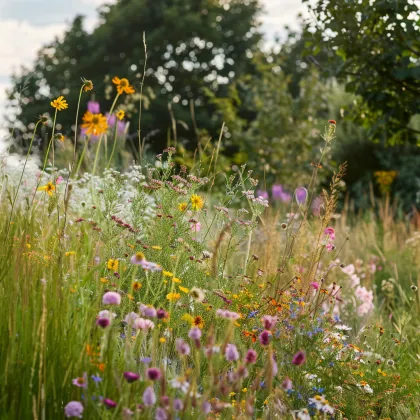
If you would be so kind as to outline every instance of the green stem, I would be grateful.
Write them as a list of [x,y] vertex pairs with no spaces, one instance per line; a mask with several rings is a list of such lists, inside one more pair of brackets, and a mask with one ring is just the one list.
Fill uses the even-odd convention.
[[114,139],[112,151],[108,162],[107,169],[109,169],[115,151],[117,138],[117,121],[114,128]]
[[95,155],[94,165],[93,166],[92,175],[94,175],[96,170],[97,163],[99,154],[99,152],[101,145],[103,135],[101,135],[99,139],[98,144]]
[[143,74],[141,83],[140,88],[139,111],[139,124],[138,128],[139,150],[139,164],[142,158],[142,153],[144,145],[142,145],[141,138],[141,127],[142,107],[143,87],[144,83],[148,56],[147,55],[147,47],[146,43],[145,32],[143,32],[143,41],[145,56],[144,66],[143,70]]
[[52,132],[51,138],[49,143],[48,146],[44,160],[43,167],[36,186],[32,200],[31,205],[33,205],[34,199],[39,186],[42,180],[42,177],[44,173],[48,158],[48,157],[52,142],[54,141],[54,137],[55,131],[57,112],[57,109],[55,109]]
[[83,161],[90,138],[90,135],[86,140],[82,152],[81,156],[80,156],[76,171],[75,175],[76,179],[79,172],[81,165],[82,161]]

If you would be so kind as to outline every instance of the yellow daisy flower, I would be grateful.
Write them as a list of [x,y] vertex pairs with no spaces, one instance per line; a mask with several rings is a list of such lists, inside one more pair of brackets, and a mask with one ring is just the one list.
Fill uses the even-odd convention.
[[38,191],[43,191],[47,192],[49,196],[52,196],[54,192],[56,189],[55,185],[51,182],[48,182],[47,184],[38,188]]
[[178,210],[182,212],[183,212],[187,209],[188,205],[186,202],[183,202],[178,205]]
[[167,293],[166,299],[170,301],[175,301],[177,300],[182,296],[178,293],[169,293],[168,295]]
[[204,200],[201,196],[193,194],[190,199],[193,211],[194,210],[200,210],[203,208],[204,204]]
[[86,129],[86,133],[87,135],[91,134],[95,136],[101,135],[106,133],[108,128],[107,118],[100,113],[98,114],[94,114],[88,111],[84,114],[83,119],[84,123],[81,124],[81,128]]
[[118,270],[119,262],[117,259],[109,259],[107,263],[107,268],[115,272]]
[[162,272],[163,276],[168,277],[173,277],[173,273],[172,273],[168,271],[163,270]]
[[82,77],[83,87],[83,91],[85,92],[89,92],[87,91],[93,90],[93,82],[90,80],[83,78]]
[[68,105],[65,99],[64,100],[64,96],[60,96],[56,99],[55,99],[50,103],[52,107],[60,111],[68,108]]
[[116,114],[116,116],[119,120],[123,120],[124,116],[125,116],[125,112],[123,110],[119,110]]
[[189,293],[189,289],[181,286],[179,286],[179,290],[180,290],[184,293]]
[[127,94],[131,94],[135,92],[134,88],[129,83],[128,79],[124,78],[114,77],[111,81],[116,85],[118,94],[127,93]]
[[192,325],[201,329],[203,329],[205,323],[203,318],[200,316],[198,315],[193,318],[193,320]]

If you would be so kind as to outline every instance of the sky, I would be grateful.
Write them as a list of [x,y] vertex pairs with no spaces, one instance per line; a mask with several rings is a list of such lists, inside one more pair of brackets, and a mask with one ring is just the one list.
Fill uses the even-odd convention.
[[[5,89],[10,85],[10,75],[22,65],[28,65],[35,59],[38,49],[44,44],[63,33],[67,26],[78,13],[86,16],[86,29],[93,29],[97,23],[97,17],[96,8],[105,3],[113,1],[95,0],[0,0],[0,121],[4,113],[5,99]],[[262,17],[262,28],[268,39],[272,39],[274,35],[281,32],[285,25],[296,26],[297,22],[296,16],[305,9],[300,0],[261,0],[267,12]]]

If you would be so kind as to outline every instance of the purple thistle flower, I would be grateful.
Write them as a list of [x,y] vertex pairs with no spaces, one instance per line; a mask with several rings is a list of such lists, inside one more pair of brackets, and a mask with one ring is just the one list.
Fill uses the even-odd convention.
[[257,352],[253,349],[249,349],[245,357],[245,362],[248,364],[252,364],[256,362],[257,358]]
[[212,408],[211,404],[207,401],[206,401],[202,403],[201,410],[205,415],[209,414]]
[[264,190],[257,190],[257,194],[256,195],[257,197],[261,197],[265,199],[268,199],[269,197],[268,192]]
[[140,311],[143,316],[150,317],[155,317],[157,316],[157,312],[155,308],[152,306],[149,307],[149,306],[142,304],[140,304]]
[[197,327],[192,327],[189,332],[188,335],[192,340],[198,340],[200,339],[202,335],[202,331]]
[[107,305],[119,305],[121,302],[121,297],[118,293],[114,292],[108,292],[104,294],[103,299],[103,304]]
[[279,319],[275,316],[266,315],[261,318],[264,325],[264,327],[266,330],[270,330],[274,327],[278,320]]
[[286,391],[291,390],[293,388],[293,384],[291,379],[289,377],[285,377],[285,378],[282,383],[282,388]]
[[271,335],[269,331],[265,330],[260,334],[259,338],[259,342],[260,340],[261,345],[266,346],[270,343]]
[[164,408],[160,407],[158,407],[156,411],[155,418],[155,420],[167,420],[168,418],[167,414]]
[[65,415],[67,417],[77,417],[82,418],[82,414],[84,409],[83,405],[80,402],[76,401],[71,401],[66,405],[64,409]]
[[96,114],[100,113],[100,105],[98,102],[94,101],[88,101],[87,108],[88,111],[94,114]]
[[149,386],[150,387],[147,387],[143,394],[142,398],[144,406],[149,407],[153,406],[156,402],[156,396],[153,387]]
[[282,193],[283,195],[283,186],[280,184],[273,184],[272,189],[272,196],[274,200],[282,199],[281,198]]
[[146,374],[149,379],[153,381],[158,380],[159,380],[161,376],[161,373],[160,369],[156,368],[149,368],[148,370],[147,368]]
[[179,338],[176,341],[176,348],[179,354],[182,355],[189,355],[190,353],[190,348],[189,346],[183,339]]
[[140,361],[145,364],[147,364],[151,362],[152,361],[151,357],[145,357],[140,360]]
[[298,351],[294,356],[292,360],[292,364],[299,366],[303,365],[304,364],[306,360],[306,356],[304,351]]
[[111,409],[116,407],[117,405],[118,404],[114,401],[110,399],[106,398],[103,400],[103,404],[108,408]]
[[181,411],[183,409],[184,405],[182,400],[180,399],[174,399],[173,403],[173,407],[175,411]]
[[168,314],[164,309],[160,308],[161,309],[157,310],[157,318],[159,319],[163,319],[167,317],[168,315]]
[[239,359],[240,356],[238,351],[236,345],[232,344],[227,344],[225,352],[225,356],[227,361],[232,362]]
[[140,377],[141,376],[133,372],[125,372],[123,373],[125,380],[126,378],[127,382],[131,383],[139,379]]
[[296,200],[298,205],[304,204],[306,202],[308,195],[308,191],[303,187],[298,187],[297,189],[296,187],[295,194]]

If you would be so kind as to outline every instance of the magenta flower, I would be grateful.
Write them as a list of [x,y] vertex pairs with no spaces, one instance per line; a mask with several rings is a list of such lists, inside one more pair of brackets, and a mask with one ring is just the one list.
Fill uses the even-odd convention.
[[139,379],[140,377],[141,376],[133,372],[124,372],[123,374],[125,379],[126,379],[128,383],[131,383]]
[[294,356],[292,360],[292,364],[299,366],[303,365],[304,364],[306,360],[306,356],[304,351],[298,351]]
[[260,334],[259,339],[260,343],[264,346],[266,346],[270,343],[271,335],[269,331],[265,330]]
[[319,285],[318,282],[311,282],[310,285],[313,289],[317,290],[319,289]]
[[110,319],[108,318],[97,318],[96,323],[96,325],[101,326],[99,327],[105,328],[110,325]]
[[103,398],[103,403],[107,408],[111,409],[116,407],[117,405],[118,404],[114,401],[110,399],[106,398],[104,400]]
[[190,223],[190,227],[193,233],[194,232],[200,232],[201,228],[201,223],[199,222],[195,222],[197,223]]
[[72,380],[72,384],[78,387],[83,388],[87,388],[88,384],[87,383],[87,374],[85,371],[82,377],[79,377]]
[[238,360],[240,356],[238,351],[236,345],[232,344],[227,344],[225,352],[225,357],[227,361],[232,362]]
[[163,309],[161,307],[158,311],[157,309],[157,318],[159,319],[163,319],[168,317],[168,313]]
[[150,387],[147,387],[143,394],[142,398],[144,406],[149,407],[153,406],[156,402],[156,396],[153,387],[149,386]]
[[153,381],[158,380],[159,380],[161,376],[161,373],[160,369],[156,368],[149,368],[148,370],[147,368],[146,374],[149,379]]
[[264,327],[266,330],[270,330],[274,327],[278,320],[279,319],[275,316],[266,315],[261,318],[264,325]]
[[331,240],[335,240],[335,230],[331,227],[327,227],[326,229],[325,227],[324,234],[327,235],[328,235]]
[[289,377],[285,377],[285,378],[282,383],[282,388],[286,391],[291,390],[293,388],[293,384],[291,379]]
[[256,362],[257,358],[257,352],[253,349],[249,349],[245,357],[245,362],[248,364],[252,364]]
[[121,297],[118,293],[114,292],[108,292],[104,294],[103,299],[103,304],[108,305],[119,305],[121,302]]
[[83,405],[80,402],[76,401],[71,401],[66,405],[64,409],[65,415],[67,417],[77,417],[82,418],[82,416],[84,409]]
[[272,196],[274,200],[276,200],[280,199],[283,192],[283,186],[280,184],[273,184],[272,189]]

